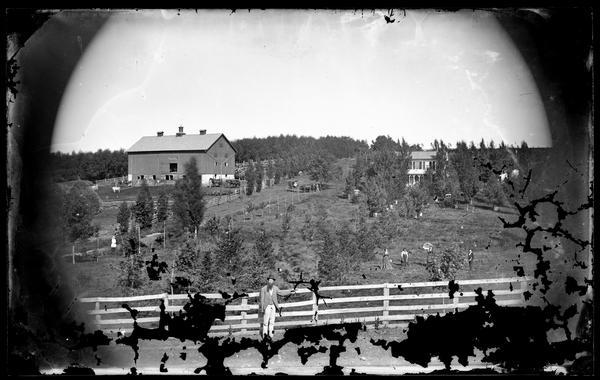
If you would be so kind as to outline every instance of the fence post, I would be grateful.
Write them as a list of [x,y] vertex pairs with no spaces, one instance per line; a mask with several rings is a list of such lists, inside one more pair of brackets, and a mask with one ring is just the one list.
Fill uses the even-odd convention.
[[316,324],[318,320],[318,306],[316,294],[313,291],[312,295],[313,307],[312,306],[313,312],[313,320],[315,323]]
[[[99,323],[101,320],[101,316],[100,314],[96,314],[95,319],[97,324],[99,325]],[[100,310],[100,304],[99,302],[95,302],[95,308],[96,312],[99,312]]]
[[387,318],[389,315],[389,290],[388,283],[385,283],[383,289],[384,300],[383,301],[383,319],[382,323],[384,327],[388,327],[388,322]]
[[453,296],[453,303],[456,310],[458,308],[459,300],[459,292],[455,292]]
[[521,281],[521,298],[524,304],[525,302],[526,304],[526,300],[524,294],[527,290],[528,288],[528,284],[527,280],[523,280],[525,281]]
[[[247,326],[247,320],[246,318],[247,314],[246,310],[243,310],[241,313],[241,324],[245,326],[241,329],[242,334],[243,333],[247,332],[247,330],[245,327],[246,324]],[[241,306],[243,307],[247,306],[247,302],[248,300],[245,296],[243,299],[242,297]]]
[[163,299],[165,308],[165,311],[167,311],[167,309],[169,306],[169,302],[168,293],[164,293],[163,295]]

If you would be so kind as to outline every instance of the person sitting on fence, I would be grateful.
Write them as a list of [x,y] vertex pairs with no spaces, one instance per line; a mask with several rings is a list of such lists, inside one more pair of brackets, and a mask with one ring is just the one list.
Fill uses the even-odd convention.
[[280,290],[275,284],[275,279],[274,275],[269,275],[267,278],[268,283],[261,288],[260,295],[259,318],[263,317],[261,333],[262,331],[262,338],[271,340],[274,334],[274,326],[276,313],[279,312],[280,308],[277,298],[278,295],[286,296],[295,293],[295,289],[291,291],[287,290],[286,291]]
[[405,247],[401,252],[401,261],[403,265],[408,265],[408,252]]

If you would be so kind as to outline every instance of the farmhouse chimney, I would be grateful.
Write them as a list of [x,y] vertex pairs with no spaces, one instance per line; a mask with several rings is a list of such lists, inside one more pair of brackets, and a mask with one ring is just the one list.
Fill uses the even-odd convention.
[[162,131],[158,131],[157,134],[158,137],[162,137],[164,134],[164,132]]
[[200,135],[205,135],[206,133],[206,129],[202,129],[198,132],[200,132]]
[[177,135],[175,136],[179,136],[177,137],[182,136],[186,134],[183,132],[183,126],[179,126],[179,132],[175,134]]

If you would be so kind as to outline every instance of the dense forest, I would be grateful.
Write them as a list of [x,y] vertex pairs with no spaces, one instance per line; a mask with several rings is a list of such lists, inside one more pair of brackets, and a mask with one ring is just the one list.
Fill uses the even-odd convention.
[[93,152],[74,152],[70,153],[54,152],[50,154],[52,173],[52,177],[55,182],[59,182],[70,181],[79,179],[92,181],[123,176],[127,176],[127,168],[128,164],[126,150],[111,151],[106,149]]
[[317,139],[313,137],[290,135],[281,135],[279,136],[271,136],[264,138],[246,138],[233,141],[232,143],[237,151],[236,157],[236,161],[240,162],[255,161],[269,159],[285,158],[295,156],[301,157],[309,155],[327,153],[337,158],[354,157],[359,151],[366,151],[369,147],[367,142],[353,139],[345,136],[341,137],[331,136],[321,137]]

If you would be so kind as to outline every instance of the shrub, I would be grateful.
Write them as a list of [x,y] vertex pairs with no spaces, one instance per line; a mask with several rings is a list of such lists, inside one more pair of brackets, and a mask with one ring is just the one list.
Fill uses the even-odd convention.
[[141,226],[139,227],[143,229],[152,227],[152,220],[154,212],[154,203],[147,184],[143,180],[140,191],[137,197],[136,203],[133,208],[133,212],[136,221]]
[[129,227],[129,222],[131,214],[131,211],[126,202],[124,200],[119,207],[119,209],[117,217],[117,222],[119,225],[119,231],[122,233],[126,233]]
[[144,284],[144,260],[141,254],[132,254],[122,260],[119,265],[120,272],[118,278],[118,283],[122,288],[129,289],[136,289],[141,288]]

